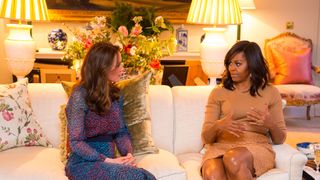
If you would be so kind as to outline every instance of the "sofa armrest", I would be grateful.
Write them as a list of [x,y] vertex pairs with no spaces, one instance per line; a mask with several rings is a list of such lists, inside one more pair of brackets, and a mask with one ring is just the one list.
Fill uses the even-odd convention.
[[307,157],[297,150],[293,148],[287,144],[283,144],[279,145],[273,145],[272,147],[276,154],[275,162],[276,164],[276,168],[278,168],[286,170],[289,174],[289,179],[292,180],[298,179],[301,180],[302,176],[303,168],[305,165],[307,161]]

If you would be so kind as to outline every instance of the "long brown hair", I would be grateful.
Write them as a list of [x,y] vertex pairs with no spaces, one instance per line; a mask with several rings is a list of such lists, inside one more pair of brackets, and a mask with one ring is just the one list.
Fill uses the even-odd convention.
[[93,45],[89,50],[85,57],[81,70],[81,79],[79,85],[83,86],[87,91],[86,102],[90,110],[91,110],[101,115],[106,113],[109,111],[112,101],[113,101],[119,98],[118,93],[119,89],[114,86],[113,83],[108,80],[107,77],[108,72],[110,71],[114,62],[115,57],[118,56],[119,47],[109,43],[101,42]]

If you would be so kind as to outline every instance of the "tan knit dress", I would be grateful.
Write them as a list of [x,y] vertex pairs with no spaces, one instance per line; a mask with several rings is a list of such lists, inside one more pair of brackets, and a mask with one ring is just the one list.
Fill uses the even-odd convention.
[[[282,110],[282,103],[280,95],[277,89],[271,85],[269,85],[264,89],[259,91],[261,96],[251,96],[249,92],[240,92],[236,90],[232,91],[219,86],[213,89],[209,97],[207,107],[206,105],[205,119],[202,130],[202,139],[207,148],[207,150],[203,158],[202,164],[207,160],[223,156],[225,152],[235,147],[245,147],[250,151],[253,156],[254,166],[256,175],[258,176],[273,168],[275,163],[275,154],[272,149],[271,145],[272,141],[268,134],[269,133],[263,134],[252,131],[252,125],[246,124],[246,114],[250,109],[252,107],[256,108],[262,111],[266,109],[267,105],[270,114],[275,123],[282,131],[286,132],[286,128]],[[246,130],[239,138],[223,130],[219,135],[217,132],[213,132],[212,128],[216,121],[223,118],[227,114],[233,111],[233,119],[244,122],[246,125]]]

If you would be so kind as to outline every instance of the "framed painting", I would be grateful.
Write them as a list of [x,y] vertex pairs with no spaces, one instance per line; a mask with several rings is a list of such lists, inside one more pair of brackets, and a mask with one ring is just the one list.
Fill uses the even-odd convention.
[[178,24],[185,23],[190,5],[192,0],[125,0],[127,1],[121,0],[46,0],[51,21],[85,21],[87,22],[95,16],[110,16],[112,11],[115,7],[115,2],[124,2],[132,5],[134,8],[146,6],[149,7],[154,7],[156,14],[168,19],[171,23]]

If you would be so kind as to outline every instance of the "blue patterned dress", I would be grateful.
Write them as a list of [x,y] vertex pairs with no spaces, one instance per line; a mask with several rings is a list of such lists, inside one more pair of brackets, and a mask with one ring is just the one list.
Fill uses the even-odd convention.
[[71,151],[65,170],[66,174],[69,179],[97,179],[106,180],[123,179],[134,180],[143,179],[150,180],[155,178],[152,174],[142,168],[138,168],[127,165],[113,164],[104,162],[105,158],[115,158],[115,147],[117,147],[119,153],[123,156],[133,152],[130,135],[124,121],[120,104],[117,100],[112,103],[109,113],[102,116],[98,115],[94,112],[89,110],[85,102],[86,90],[81,87],[77,87],[72,94],[69,99],[66,111],[67,116]]

